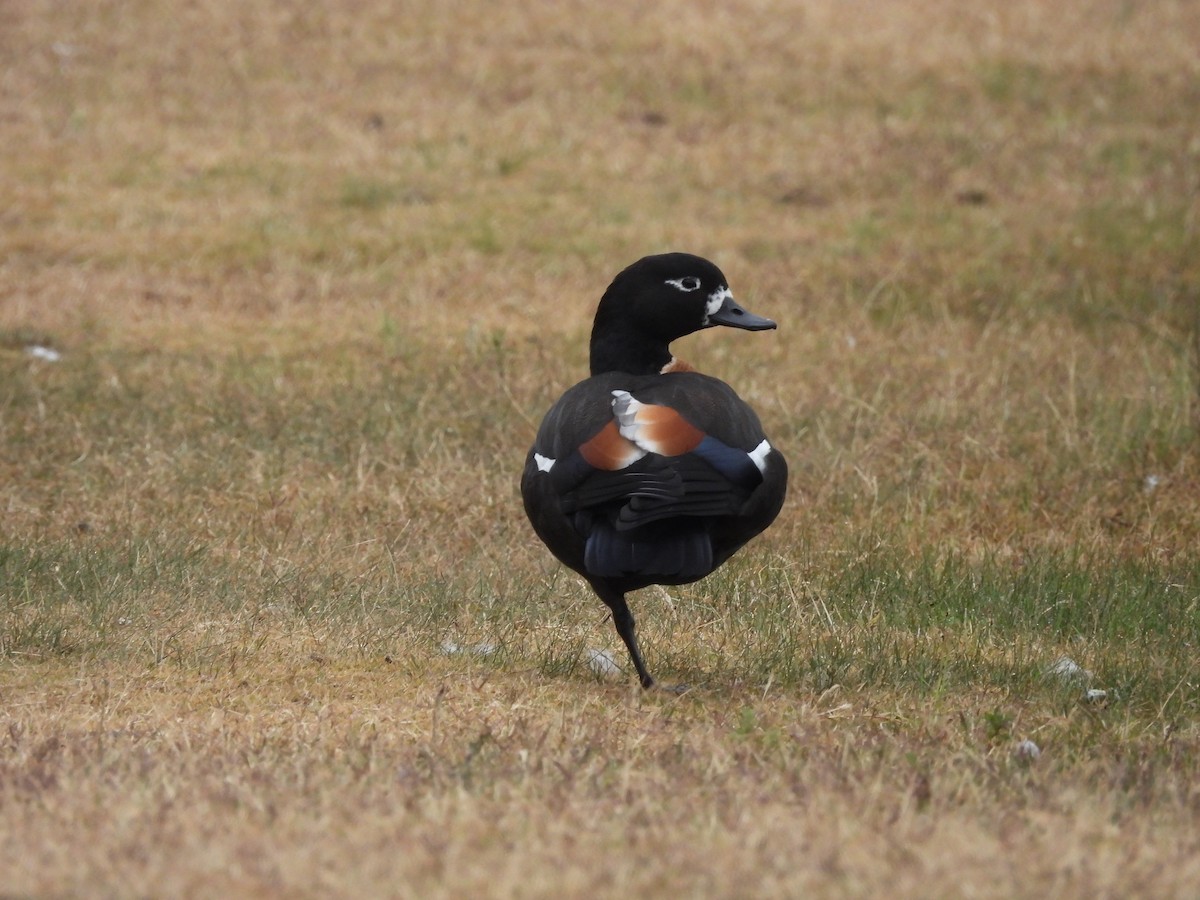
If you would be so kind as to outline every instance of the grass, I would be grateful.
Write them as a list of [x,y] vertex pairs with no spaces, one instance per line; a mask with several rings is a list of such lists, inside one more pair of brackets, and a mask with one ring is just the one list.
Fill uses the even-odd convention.
[[[2,12],[0,119],[0,715],[0,871],[11,894],[530,896],[665,892],[701,895],[1194,896],[1200,883],[1198,704],[1200,281],[1196,212],[1197,19],[1181,6],[1018,2],[997,10],[929,0],[863,13],[839,2],[485,10],[469,1],[395,12],[383,4],[173,6],[146,0],[70,10],[19,2]],[[681,698],[641,694],[628,678],[593,673],[587,651],[620,648],[600,603],[534,541],[517,499],[516,476],[540,414],[585,368],[589,317],[609,278],[637,255],[680,248],[714,257],[748,307],[782,322],[777,334],[696,335],[677,349],[751,400],[792,466],[791,498],[777,525],[708,581],[633,597],[652,670],[696,687]],[[37,344],[62,353],[54,363],[27,354]]]

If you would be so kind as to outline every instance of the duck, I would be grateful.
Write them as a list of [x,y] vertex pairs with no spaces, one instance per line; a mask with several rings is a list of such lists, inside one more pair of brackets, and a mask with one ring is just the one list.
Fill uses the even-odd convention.
[[618,273],[601,297],[595,315],[589,345],[590,376],[569,388],[545,414],[525,461],[520,486],[524,508],[535,533],[557,559],[583,577],[607,608],[643,688],[656,687],[640,649],[627,594],[650,585],[686,585],[708,576],[778,517],[786,496],[788,472],[785,456],[767,439],[757,413],[724,381],[701,373],[671,353],[670,343],[689,334],[720,326],[750,331],[776,330],[775,321],[751,313],[736,302],[723,272],[711,261],[689,253],[675,252],[645,256]]

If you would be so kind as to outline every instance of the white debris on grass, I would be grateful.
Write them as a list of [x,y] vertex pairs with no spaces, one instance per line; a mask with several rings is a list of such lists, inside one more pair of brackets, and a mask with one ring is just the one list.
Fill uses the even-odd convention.
[[445,655],[467,654],[479,656],[492,656],[500,649],[497,644],[489,642],[482,642],[469,646],[464,646],[448,639],[442,642],[440,649]]
[[1024,739],[1017,744],[1015,750],[1015,754],[1019,759],[1031,761],[1038,759],[1041,754],[1040,747],[1033,741],[1029,739]]
[[611,651],[606,650],[588,649],[585,654],[588,666],[595,672],[602,676],[615,676],[621,674],[621,669],[616,663]]
[[47,362],[59,362],[62,358],[62,354],[58,351],[46,346],[37,344],[24,347],[27,356]]
[[1079,684],[1084,687],[1084,700],[1089,703],[1098,703],[1107,702],[1109,698],[1109,691],[1102,689],[1087,686],[1094,677],[1093,672],[1081,666],[1069,657],[1061,656],[1047,669],[1047,675],[1059,678],[1065,683]]
[[1150,474],[1145,476],[1143,483],[1143,491],[1146,493],[1150,493],[1160,486],[1162,480],[1160,476],[1155,474]]
[[1092,672],[1082,667],[1068,656],[1060,656],[1047,670],[1049,675],[1056,676],[1064,680],[1088,680],[1092,678]]

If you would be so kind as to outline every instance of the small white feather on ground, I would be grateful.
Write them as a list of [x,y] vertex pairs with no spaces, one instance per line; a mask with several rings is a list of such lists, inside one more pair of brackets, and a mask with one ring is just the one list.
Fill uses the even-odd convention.
[[1065,680],[1079,680],[1083,681],[1090,680],[1093,673],[1082,667],[1068,656],[1061,656],[1048,668],[1047,673]]
[[1024,739],[1018,743],[1015,749],[1015,755],[1020,759],[1031,761],[1039,758],[1041,754],[1041,750],[1035,742],[1029,739]]
[[588,649],[585,654],[588,666],[599,675],[611,677],[621,674],[621,669],[616,663],[611,651],[606,650]]
[[25,348],[26,354],[31,357],[48,362],[57,362],[61,360],[62,356],[60,352],[52,348],[41,345],[30,345]]
[[440,648],[442,652],[447,655],[454,655],[464,653],[479,656],[489,656],[495,654],[499,649],[499,645],[489,642],[483,642],[470,646],[463,646],[451,640],[448,639],[443,641]]

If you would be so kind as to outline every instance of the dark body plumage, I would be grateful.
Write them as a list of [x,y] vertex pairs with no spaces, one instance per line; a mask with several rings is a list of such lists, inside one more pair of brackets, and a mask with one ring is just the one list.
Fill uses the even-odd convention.
[[715,324],[760,331],[776,327],[774,322],[748,313],[734,302],[723,273],[709,261],[688,254],[674,253],[643,258],[619,274],[606,291],[597,310],[591,341],[591,377],[568,390],[546,414],[526,461],[521,487],[526,511],[536,532],[558,559],[585,577],[609,608],[644,688],[653,684],[639,649],[625,593],[651,584],[687,584],[709,574],[775,519],[784,501],[787,478],[786,460],[767,441],[756,413],[724,382],[693,371],[670,356],[669,342]]

